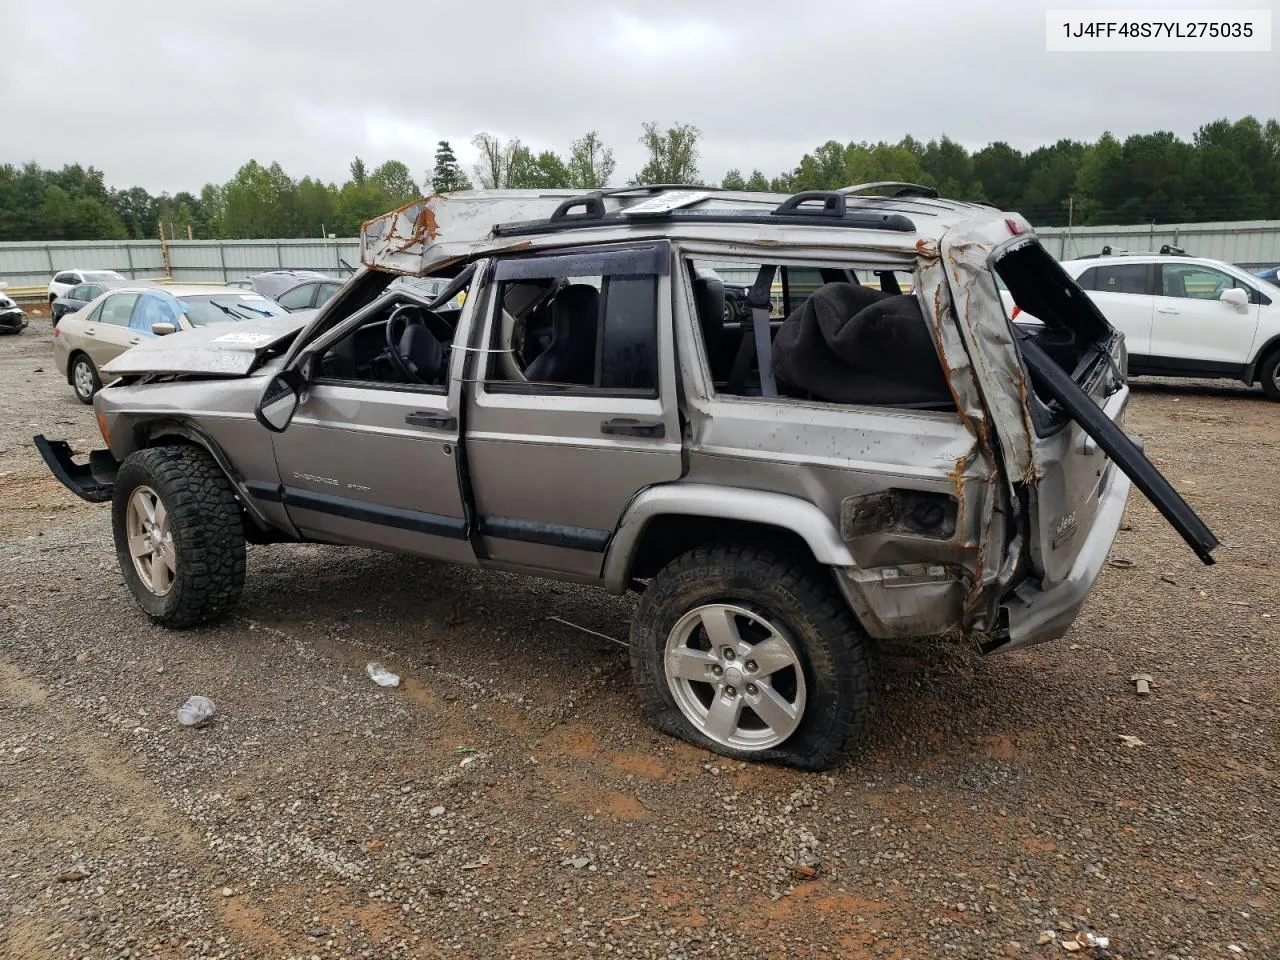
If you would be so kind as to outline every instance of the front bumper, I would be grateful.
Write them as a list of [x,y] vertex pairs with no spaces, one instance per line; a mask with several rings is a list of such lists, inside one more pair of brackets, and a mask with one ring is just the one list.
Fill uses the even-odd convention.
[[34,444],[51,471],[60,482],[78,496],[87,501],[97,503],[109,501],[113,497],[115,476],[120,465],[108,450],[95,450],[90,453],[89,464],[75,464],[70,446],[64,440],[50,440],[40,435],[33,438]]
[[23,311],[19,308],[14,307],[3,310],[0,310],[0,328],[16,331],[20,331],[26,327],[29,322]]
[[1109,553],[1120,526],[1131,485],[1129,477],[1113,464],[1109,482],[1100,496],[1100,502],[1087,538],[1066,580],[1049,590],[1043,590],[1031,583],[1021,584],[1003,605],[1008,631],[1008,641],[997,648],[1000,652],[1060,638],[1066,633],[1082,607]]

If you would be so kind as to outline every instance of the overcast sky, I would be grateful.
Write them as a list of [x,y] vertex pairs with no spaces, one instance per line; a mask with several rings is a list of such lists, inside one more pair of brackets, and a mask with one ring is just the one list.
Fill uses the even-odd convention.
[[[1107,129],[1119,136],[1167,128],[1187,139],[1200,124],[1219,117],[1280,116],[1280,54],[1045,53],[1045,9],[1103,7],[1066,0],[916,0],[911,4],[846,0],[496,0],[404,3],[399,0],[181,0],[9,0],[0,14],[0,162],[92,165],[104,171],[109,184],[172,192],[227,180],[248,158],[280,162],[291,175],[343,181],[352,156],[361,155],[370,168],[388,158],[402,159],[421,180],[441,138],[451,141],[470,175],[474,152],[469,140],[480,130],[566,153],[571,139],[594,127],[617,156],[616,183],[625,182],[644,162],[637,140],[642,120],[694,123],[703,131],[700,173],[716,182],[730,166],[778,174],[822,141],[952,137],[972,148],[1000,139],[1024,149],[1062,138],[1093,139]],[[1275,0],[1234,0],[1226,7],[1275,7]],[[1165,7],[1212,6],[1163,0]],[[1112,8],[1152,7],[1109,0]]]

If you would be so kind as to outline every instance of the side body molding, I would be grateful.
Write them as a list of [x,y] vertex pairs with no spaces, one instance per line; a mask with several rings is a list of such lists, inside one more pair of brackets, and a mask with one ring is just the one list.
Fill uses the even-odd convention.
[[647,523],[656,516],[682,515],[740,520],[770,525],[792,531],[804,539],[818,562],[829,566],[852,567],[855,561],[831,520],[816,506],[798,498],[776,493],[692,483],[671,483],[646,488],[632,500],[609,544],[603,569],[604,584],[611,592],[620,593],[624,590],[631,561]]

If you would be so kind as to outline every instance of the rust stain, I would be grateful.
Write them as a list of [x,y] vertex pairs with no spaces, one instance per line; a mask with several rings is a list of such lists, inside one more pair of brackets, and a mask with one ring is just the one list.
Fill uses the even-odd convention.
[[414,227],[414,239],[420,239],[424,233],[428,239],[433,240],[439,236],[439,228],[435,215],[428,202],[420,212]]

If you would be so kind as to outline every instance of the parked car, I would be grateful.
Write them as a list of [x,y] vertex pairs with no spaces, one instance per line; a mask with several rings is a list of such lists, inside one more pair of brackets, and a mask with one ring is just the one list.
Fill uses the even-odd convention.
[[[1082,258],[1063,262],[1062,267],[1086,291],[1111,324],[1125,334],[1130,374],[1196,378],[1233,378],[1251,385],[1259,382],[1269,399],[1280,400],[1280,287],[1235,266],[1216,260],[1169,253],[1125,253]],[[1005,294],[1006,305],[1012,305],[1012,296]]]
[[193,284],[173,284],[162,287],[144,284],[130,284],[112,288],[74,313],[65,314],[54,329],[54,356],[59,372],[65,377],[81,401],[89,404],[104,382],[101,370],[110,361],[135,345],[178,331],[221,325],[229,322],[282,316],[286,312],[271,300],[251,292],[229,290],[221,286]]
[[1280,266],[1276,266],[1257,272],[1256,276],[1274,285],[1280,286]]
[[325,274],[316,271],[304,270],[271,270],[230,282],[228,285],[253,290],[260,294],[274,299],[281,294],[305,281],[331,279]]
[[6,283],[0,283],[0,332],[19,333],[28,325],[28,321],[23,310],[18,306],[16,302],[2,292],[8,287]]
[[289,288],[274,297],[277,303],[290,312],[323,306],[342,286],[342,281],[327,279],[312,279]]
[[67,293],[74,286],[89,282],[112,281],[126,281],[125,277],[116,271],[108,270],[94,270],[71,269],[60,271],[53,276],[47,288],[47,298],[50,304]]
[[[638,693],[659,728],[726,755],[825,768],[864,740],[878,693],[876,641],[960,634],[987,654],[1053,639],[1066,633],[1108,557],[1133,479],[1207,564],[1218,542],[1122,429],[1127,400],[1123,340],[1018,216],[933,196],[877,197],[852,189],[796,196],[635,188],[577,196],[567,191],[491,191],[430,197],[365,225],[361,248],[366,265],[310,323],[296,316],[148,341],[105,368],[121,380],[94,401],[107,447],[77,465],[65,441],[35,440],[53,473],[87,501],[111,501],[117,560],[134,599],[155,622],[181,628],[226,614],[242,594],[247,539],[352,544],[640,593],[628,644]],[[785,317],[774,320],[762,306],[745,326],[725,323],[722,283],[696,271],[707,263],[734,262],[764,290],[783,278]],[[992,272],[1045,323],[1040,333],[1016,332],[1003,310]],[[889,268],[912,275],[913,293],[896,295],[861,283]],[[393,272],[443,281],[434,296],[392,281]]]
[[[55,327],[64,315],[78,311],[108,290],[132,283],[125,280],[97,280],[76,285],[50,304],[51,324]],[[144,282],[133,281],[139,284]]]

